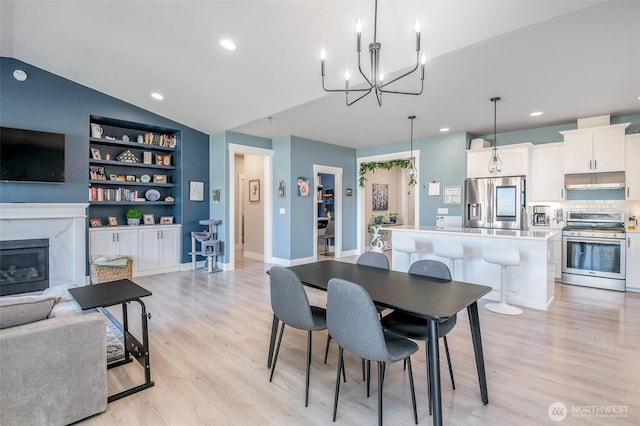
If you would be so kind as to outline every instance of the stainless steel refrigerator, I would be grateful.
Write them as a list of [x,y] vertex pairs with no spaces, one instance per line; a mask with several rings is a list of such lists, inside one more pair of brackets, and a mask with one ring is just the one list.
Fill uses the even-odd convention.
[[525,191],[526,185],[525,176],[517,176],[513,177],[479,178],[465,179],[465,204],[464,226],[471,228],[520,229],[527,229],[526,208],[526,196]]

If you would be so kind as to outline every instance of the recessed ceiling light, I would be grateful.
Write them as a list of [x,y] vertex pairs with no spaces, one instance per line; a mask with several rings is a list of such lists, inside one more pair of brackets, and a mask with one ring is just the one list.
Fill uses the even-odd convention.
[[25,71],[18,69],[16,69],[13,74],[14,78],[19,81],[24,81],[27,79],[27,75]]
[[543,112],[541,111],[535,111],[537,112],[533,112],[529,114],[531,117],[535,117],[543,115]]
[[640,100],[640,96],[639,95],[637,99]]
[[155,92],[151,94],[152,97],[157,100],[163,100],[164,98],[162,94]]
[[446,127],[441,128],[439,129],[441,133],[442,132],[446,132],[450,131],[450,128]]
[[234,42],[232,40],[228,39],[224,38],[226,39],[221,39],[219,42],[220,46],[226,50],[230,51],[234,51],[236,50],[236,46]]

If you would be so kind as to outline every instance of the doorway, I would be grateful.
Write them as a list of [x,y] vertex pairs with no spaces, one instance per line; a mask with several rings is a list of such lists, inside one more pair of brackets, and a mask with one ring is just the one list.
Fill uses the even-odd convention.
[[[334,234],[332,255],[337,258],[341,257],[342,249],[342,225],[343,221],[342,212],[342,179],[343,169],[335,167],[318,165],[313,165],[313,172],[315,180],[314,191],[314,195],[316,202],[316,208],[314,208],[314,223],[318,224],[321,222],[333,222]],[[323,234],[326,228],[320,228],[316,225],[313,232],[314,250],[313,256],[316,261],[319,255],[323,255],[323,251],[319,252],[318,247],[323,247],[319,242],[319,236]]]
[[[229,172],[228,176],[229,186],[229,239],[228,248],[229,269],[235,269],[237,261],[247,258],[270,263],[272,255],[272,193],[271,188],[272,150],[233,144],[229,144]],[[243,256],[236,259],[236,251]]]
[[[408,186],[409,179],[403,169],[395,168],[389,171],[379,170],[375,174],[378,179],[374,182],[369,175],[364,188],[360,188],[358,195],[357,233],[358,237],[358,253],[364,253],[369,246],[369,239],[368,225],[372,220],[372,216],[387,215],[391,212],[399,213],[400,222],[405,225],[414,225],[419,226],[419,197],[420,179],[417,175],[415,186]],[[388,200],[394,199],[396,204],[390,202],[384,210],[374,210],[372,203],[372,187],[373,183],[388,185]],[[411,153],[407,151],[388,154],[358,158],[357,163],[358,171],[362,163],[375,162],[385,162],[393,160],[410,158]],[[415,164],[419,171],[419,152],[413,151]],[[389,175],[388,182],[379,181],[385,174]]]

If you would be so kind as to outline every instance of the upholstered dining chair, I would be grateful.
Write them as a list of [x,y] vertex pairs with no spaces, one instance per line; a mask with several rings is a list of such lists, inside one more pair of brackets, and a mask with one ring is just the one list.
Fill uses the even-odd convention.
[[[356,264],[366,266],[389,270],[390,268],[389,261],[386,255],[382,253],[376,252],[366,252],[361,254],[356,261]],[[328,356],[329,346],[331,338],[330,332],[327,336],[327,340],[326,344],[324,362],[326,364]],[[379,315],[386,308],[375,305]],[[365,367],[363,359],[362,370],[363,380],[365,380]]]
[[321,235],[318,236],[318,240],[322,240],[324,243],[324,254],[326,255],[328,251],[329,241],[335,238],[335,221],[329,221],[325,229],[325,233]]
[[[429,396],[429,411],[431,414],[431,399],[430,394],[431,372],[429,368],[428,355],[428,331],[429,319],[420,316],[398,311],[397,310],[383,317],[381,321],[383,328],[389,332],[414,340],[420,340],[425,342],[425,347],[429,384],[428,390]],[[409,269],[408,273],[411,274],[451,281],[451,274],[449,269],[446,264],[433,260],[420,260],[413,263]],[[452,367],[446,335],[451,331],[456,324],[457,320],[457,316],[453,316],[441,321],[438,325],[439,337],[443,339],[449,370],[452,386],[455,390],[455,385]]]
[[308,331],[307,344],[306,378],[305,399],[305,407],[308,406],[312,339],[312,331],[326,330],[326,309],[309,305],[308,297],[301,282],[295,273],[282,267],[273,266],[270,271],[270,283],[271,303],[274,314],[282,323],[272,364],[269,381],[272,381],[275,370],[281,342],[283,335],[285,324],[294,328]]
[[330,333],[339,346],[339,355],[334,402],[333,421],[336,421],[341,372],[344,368],[343,355],[344,349],[363,359],[377,362],[378,368],[378,424],[383,425],[383,386],[386,364],[406,359],[408,369],[414,419],[418,424],[414,385],[410,358],[418,349],[417,344],[409,340],[383,330],[375,305],[367,292],[360,286],[349,281],[333,278],[328,282],[327,311],[327,325]]

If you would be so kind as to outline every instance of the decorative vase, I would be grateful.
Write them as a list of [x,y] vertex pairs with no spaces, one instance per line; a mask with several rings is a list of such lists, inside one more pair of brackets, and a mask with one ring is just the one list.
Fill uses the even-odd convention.
[[394,216],[392,216],[389,218],[391,223],[396,223],[396,217]]
[[137,219],[127,218],[127,224],[130,225],[139,225],[140,223],[140,219]]
[[377,217],[375,219],[374,217],[374,221],[376,224],[380,224],[381,222],[381,218]]

